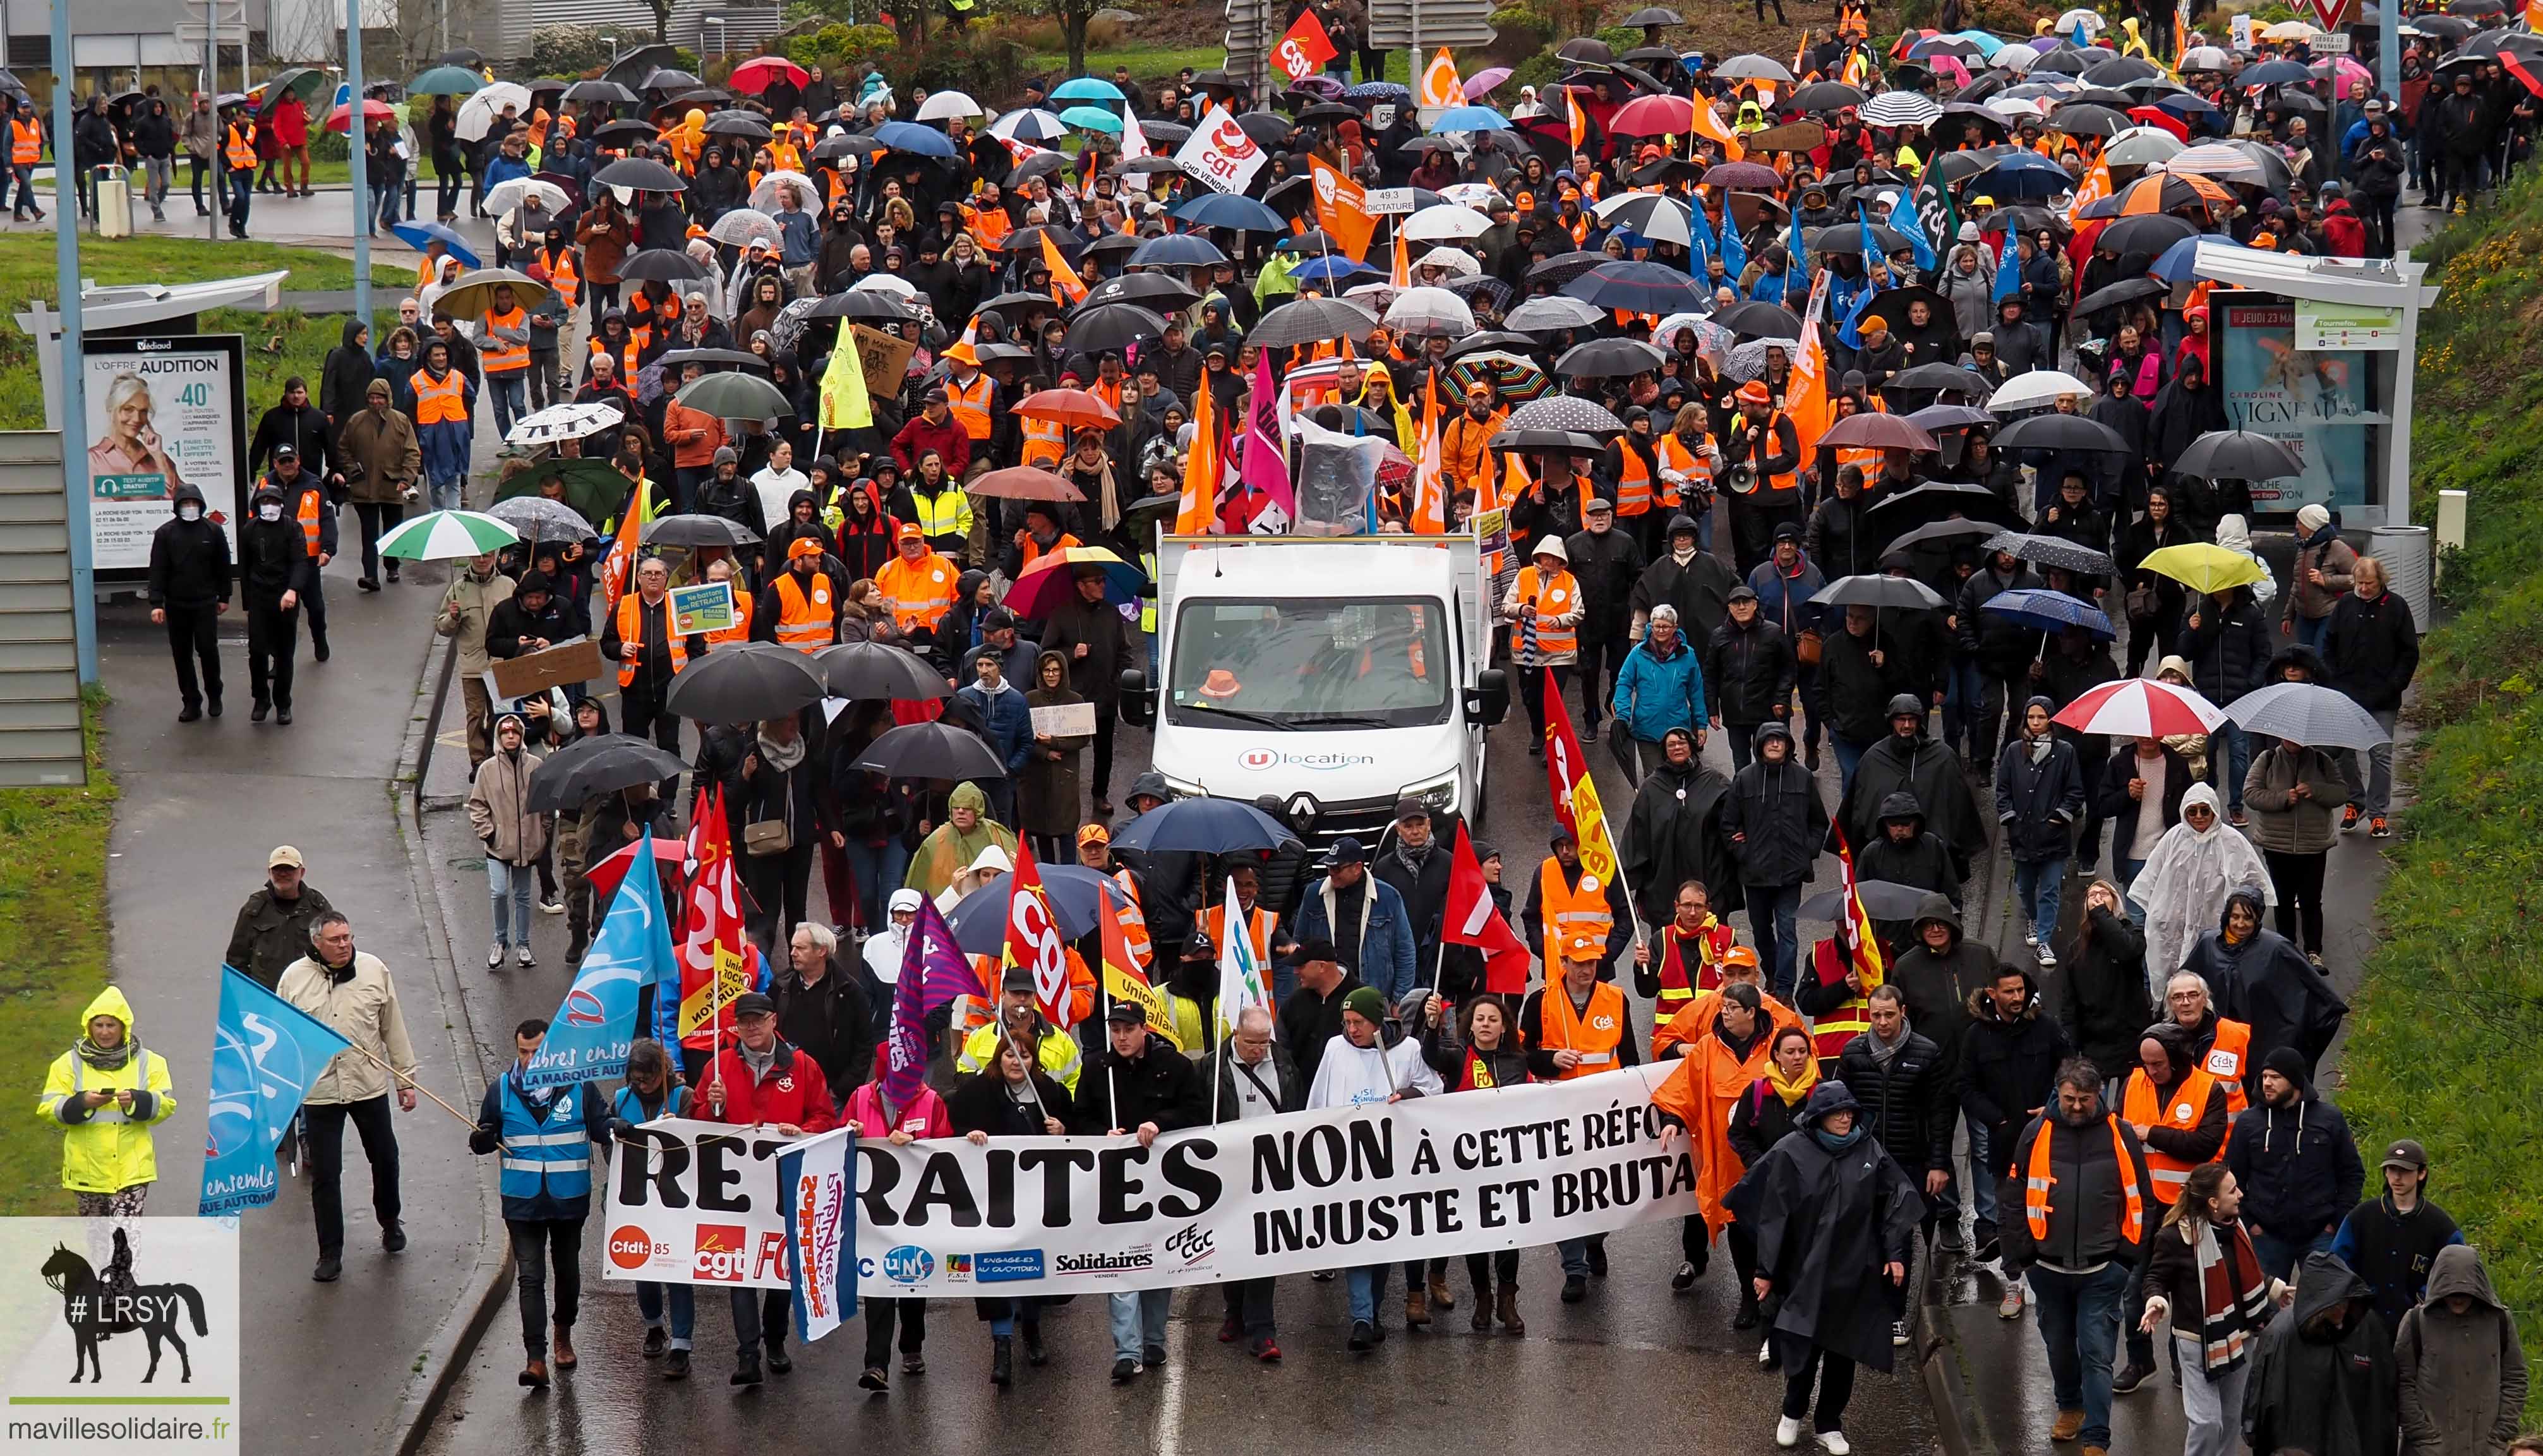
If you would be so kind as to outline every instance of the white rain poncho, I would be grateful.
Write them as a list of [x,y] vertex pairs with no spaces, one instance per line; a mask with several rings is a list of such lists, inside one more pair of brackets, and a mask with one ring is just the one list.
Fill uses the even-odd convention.
[[[2274,891],[2264,860],[2245,835],[2228,823],[2214,788],[2201,782],[2193,786],[2182,798],[2183,820],[2165,832],[2129,888],[2130,897],[2146,911],[2146,964],[2150,988],[2159,1005],[2166,980],[2178,969],[2200,934],[2217,926],[2227,895],[2238,886],[2256,887],[2266,904],[2274,904]],[[2187,821],[2189,808],[2202,803],[2213,816],[2203,834]]]

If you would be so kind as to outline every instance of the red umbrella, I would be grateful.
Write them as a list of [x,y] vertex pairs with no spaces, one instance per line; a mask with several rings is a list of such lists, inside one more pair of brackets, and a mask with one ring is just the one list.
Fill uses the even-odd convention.
[[1109,429],[1120,424],[1118,413],[1097,397],[1083,390],[1051,389],[1040,391],[1027,397],[1016,406],[1016,413],[1023,417],[1055,422],[1072,428],[1091,427]]
[[[394,121],[399,115],[397,109],[388,103],[377,99],[365,98],[363,102],[363,120],[366,125],[375,121]],[[332,112],[325,124],[328,130],[339,133],[347,133],[349,128],[348,107],[339,106]]]
[[1608,129],[1616,134],[1637,136],[1683,135],[1692,131],[1692,104],[1687,98],[1670,95],[1640,96],[1619,108],[1612,116]]
[[2054,721],[2082,732],[2131,737],[2212,733],[2225,721],[2225,714],[2194,690],[2147,679],[2127,678],[2091,689],[2054,716]]
[[1019,500],[1077,502],[1085,500],[1083,493],[1067,480],[1047,470],[1029,466],[1018,466],[983,474],[967,488],[971,495]]
[[809,72],[781,56],[759,56],[732,69],[728,82],[734,91],[755,96],[782,77],[800,88],[809,82]]

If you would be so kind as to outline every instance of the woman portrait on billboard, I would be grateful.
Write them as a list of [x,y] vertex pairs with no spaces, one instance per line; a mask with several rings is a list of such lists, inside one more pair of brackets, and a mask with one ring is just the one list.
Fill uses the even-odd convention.
[[107,477],[158,476],[162,483],[157,492],[122,489],[108,493],[120,498],[165,498],[174,488],[180,474],[153,423],[154,403],[147,383],[137,373],[117,371],[107,387],[105,400],[106,431],[87,453],[93,483]]

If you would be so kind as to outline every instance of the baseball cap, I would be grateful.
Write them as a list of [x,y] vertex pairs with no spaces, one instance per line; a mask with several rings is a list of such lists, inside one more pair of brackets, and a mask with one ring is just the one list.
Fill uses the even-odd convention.
[[275,446],[271,452],[270,458],[277,462],[285,460],[295,460],[299,457],[295,446],[285,443]]
[[914,522],[904,522],[898,532],[897,539],[905,540],[912,539],[924,539],[925,532]]
[[300,851],[288,844],[276,846],[269,855],[269,869],[285,866],[295,869],[305,869],[305,862]]
[[1727,600],[1733,602],[1744,600],[1753,601],[1757,600],[1758,596],[1754,589],[1743,582],[1734,587],[1728,595]]
[[1116,1001],[1105,1018],[1108,1024],[1115,1026],[1144,1025],[1145,1017],[1141,1008],[1126,1001]]
[[767,995],[757,992],[747,992],[735,998],[732,1005],[736,1020],[757,1016],[774,1016],[776,1009],[773,1002]]
[[1021,965],[1009,967],[1000,980],[1000,992],[1005,993],[1011,992],[1032,993],[1038,990],[1032,970]]
[[1338,839],[1330,849],[1325,863],[1329,867],[1363,864],[1367,861],[1365,849],[1355,837],[1346,835]]
[[1604,942],[1599,938],[1584,934],[1577,934],[1567,938],[1564,944],[1565,958],[1573,959],[1599,956],[1603,952]]
[[2429,1167],[2427,1157],[2422,1144],[2415,1140],[2403,1139],[2395,1142],[2389,1147],[2382,1161],[2382,1168],[2402,1167],[2424,1172]]
[[1109,831],[1105,826],[1099,823],[1090,823],[1081,827],[1076,836],[1075,843],[1080,847],[1099,844],[1109,845],[1110,840]]
[[788,545],[787,554],[789,561],[808,558],[818,558],[822,553],[822,545],[819,540],[811,537],[797,537]]
[[1414,819],[1427,820],[1430,815],[1429,807],[1423,799],[1407,797],[1399,799],[1394,806],[1394,817],[1398,822]]

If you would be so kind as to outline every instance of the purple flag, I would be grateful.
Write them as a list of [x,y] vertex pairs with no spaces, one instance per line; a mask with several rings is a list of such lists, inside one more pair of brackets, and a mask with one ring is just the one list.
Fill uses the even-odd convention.
[[987,993],[968,958],[964,956],[932,900],[923,900],[908,933],[894,1000],[894,1014],[887,1043],[888,1059],[882,1083],[883,1097],[895,1113],[912,1106],[921,1090],[927,1058],[925,1016],[966,994],[986,998]]
[[1259,350],[1244,429],[1241,478],[1247,486],[1262,491],[1293,519],[1296,511],[1295,496],[1285,458],[1284,445],[1288,432],[1282,428],[1286,391],[1273,378],[1268,352]]

